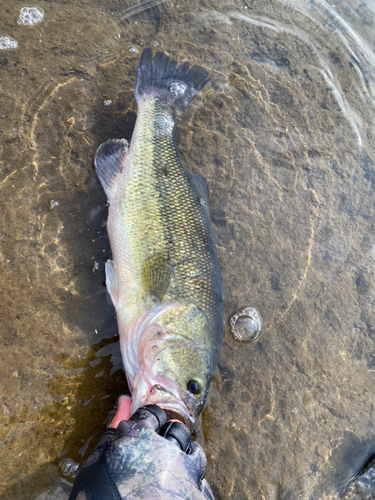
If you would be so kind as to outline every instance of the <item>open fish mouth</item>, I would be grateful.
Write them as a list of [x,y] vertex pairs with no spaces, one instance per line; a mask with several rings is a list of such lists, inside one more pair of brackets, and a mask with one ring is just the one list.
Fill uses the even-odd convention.
[[181,420],[185,423],[190,427],[196,422],[192,414],[187,407],[185,403],[180,400],[174,393],[165,387],[158,384],[153,386],[153,389],[166,393],[172,396],[176,401],[171,401],[169,400],[164,402],[162,401],[157,404],[164,409],[167,415],[168,420],[173,419]]
[[133,394],[132,414],[140,407],[150,404],[156,404],[163,409],[166,413],[168,420],[172,419],[176,419],[181,421],[191,429],[194,425],[196,420],[192,413],[182,399],[180,395],[175,393],[172,389],[166,387],[159,384],[155,384],[148,390],[148,394],[145,396],[138,393]]

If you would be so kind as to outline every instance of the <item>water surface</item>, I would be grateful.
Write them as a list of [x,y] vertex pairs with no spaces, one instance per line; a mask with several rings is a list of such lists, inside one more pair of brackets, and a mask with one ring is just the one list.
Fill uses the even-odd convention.
[[[119,393],[127,390],[117,343],[115,314],[104,285],[104,263],[111,255],[105,227],[107,202],[92,165],[96,147],[109,138],[131,138],[136,116],[134,93],[135,70],[144,47],[160,50],[177,59],[200,64],[209,70],[212,80],[177,120],[177,141],[183,164],[208,178],[214,231],[224,283],[225,335],[217,373],[202,421],[205,450],[209,460],[207,476],[217,499],[328,499],[342,496],[356,470],[374,453],[375,295],[374,291],[375,251],[374,224],[375,2],[350,0],[329,3],[323,0],[180,1],[105,2],[85,1],[43,2],[43,19],[32,27],[17,23],[23,3],[1,1],[0,36],[16,41],[18,47],[0,49],[0,203],[1,327],[0,374],[0,496],[5,499],[61,500],[70,487],[57,467],[60,460],[69,458],[82,464],[104,428],[104,423]],[[233,341],[229,326],[230,316],[247,306],[256,308],[263,317],[263,333],[255,343],[243,344]],[[373,498],[370,480],[351,484],[346,499]]]

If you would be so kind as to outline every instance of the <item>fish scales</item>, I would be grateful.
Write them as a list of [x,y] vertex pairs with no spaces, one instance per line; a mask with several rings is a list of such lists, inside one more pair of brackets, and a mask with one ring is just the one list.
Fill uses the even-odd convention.
[[157,52],[153,64],[150,50],[145,49],[138,67],[135,92],[138,105],[138,115],[129,150],[125,140],[111,140],[99,147],[95,161],[98,175],[109,198],[109,212],[107,226],[113,257],[106,265],[106,281],[116,312],[120,336],[120,342],[125,369],[133,398],[133,411],[144,404],[155,403],[176,414],[190,425],[194,423],[204,405],[216,365],[222,338],[222,283],[210,221],[207,183],[200,175],[189,173],[180,161],[174,137],[174,118],[185,107],[208,80],[206,71],[198,66],[189,67],[188,63],[178,63]]

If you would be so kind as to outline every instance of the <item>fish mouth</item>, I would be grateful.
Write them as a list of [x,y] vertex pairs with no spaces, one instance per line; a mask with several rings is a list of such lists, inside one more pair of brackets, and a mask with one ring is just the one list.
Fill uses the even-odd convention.
[[175,419],[181,421],[191,429],[194,425],[196,420],[192,413],[182,399],[181,394],[176,393],[173,389],[157,384],[153,384],[147,392],[147,396],[137,393],[133,393],[132,414],[139,408],[149,404],[155,404],[162,408],[166,412],[167,420]]
[[172,396],[176,401],[167,401],[158,403],[161,408],[165,410],[168,420],[174,419],[181,420],[190,427],[196,422],[192,414],[187,407],[185,403],[180,400],[172,391],[158,384],[154,384],[153,388],[159,391],[164,392]]

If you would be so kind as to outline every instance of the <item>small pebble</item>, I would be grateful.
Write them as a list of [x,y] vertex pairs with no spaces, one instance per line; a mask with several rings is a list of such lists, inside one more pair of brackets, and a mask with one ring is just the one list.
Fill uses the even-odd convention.
[[38,7],[21,7],[19,17],[17,22],[19,25],[26,26],[30,26],[34,25],[38,23],[42,20],[44,16],[44,12],[42,8]]
[[3,36],[1,37],[0,38],[0,50],[4,50],[16,48],[18,47],[18,42],[15,40],[7,36]]

